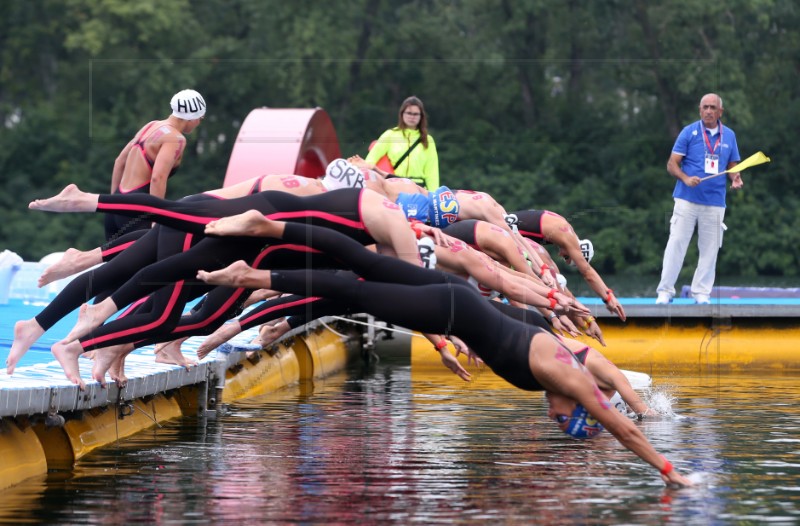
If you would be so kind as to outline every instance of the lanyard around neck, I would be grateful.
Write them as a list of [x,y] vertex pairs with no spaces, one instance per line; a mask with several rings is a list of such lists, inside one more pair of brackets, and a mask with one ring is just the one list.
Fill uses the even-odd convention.
[[723,128],[722,123],[718,120],[719,134],[713,148],[711,146],[710,140],[705,127],[701,121],[700,125],[704,140],[705,144],[709,151],[709,153],[714,154],[720,143],[722,138],[723,132]]

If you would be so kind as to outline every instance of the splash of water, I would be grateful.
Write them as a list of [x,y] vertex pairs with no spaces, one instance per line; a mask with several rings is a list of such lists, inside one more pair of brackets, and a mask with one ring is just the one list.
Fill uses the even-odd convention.
[[694,486],[711,486],[713,481],[712,474],[707,472],[692,472],[685,476]]
[[672,393],[670,389],[665,387],[651,388],[646,394],[645,400],[649,407],[659,416],[663,418],[668,418],[679,419],[683,417],[675,413],[673,408],[677,399]]

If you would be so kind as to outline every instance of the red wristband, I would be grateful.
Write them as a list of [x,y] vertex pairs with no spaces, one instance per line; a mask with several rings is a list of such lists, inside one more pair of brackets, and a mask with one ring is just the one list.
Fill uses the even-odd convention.
[[603,299],[603,302],[606,303],[610,302],[613,295],[613,291],[612,289],[608,289],[606,292],[607,295],[605,299]]
[[546,297],[549,299],[554,299],[555,294],[558,292],[557,289],[550,289]]
[[674,468],[670,461],[668,461],[662,454],[661,457],[664,461],[665,462],[664,467],[660,469],[660,473],[665,476],[672,472]]
[[554,298],[550,298],[550,303],[549,307],[552,311],[557,306],[557,302]]
[[410,225],[412,230],[414,231],[415,235],[418,240],[421,239],[422,235],[421,227],[422,223],[416,220],[412,220]]
[[541,274],[544,275],[549,269],[548,265],[547,264],[543,264],[541,267]]
[[440,351],[446,347],[448,343],[446,339],[442,338],[435,346],[436,351]]

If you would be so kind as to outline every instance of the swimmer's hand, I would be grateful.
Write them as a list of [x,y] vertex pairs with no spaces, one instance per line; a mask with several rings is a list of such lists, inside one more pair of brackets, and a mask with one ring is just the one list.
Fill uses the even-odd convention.
[[443,233],[440,229],[424,224],[418,224],[416,228],[417,228],[424,234],[428,236],[433,238],[435,244],[439,246],[447,248],[452,245],[451,238]]
[[547,286],[551,288],[559,288],[558,282],[549,272],[545,272],[539,277],[542,282]]
[[563,313],[578,314],[582,313],[588,315],[592,312],[585,306],[570,296],[564,294],[559,292],[556,292],[553,297],[557,303],[552,309],[552,310]]
[[606,305],[607,310],[612,313],[618,316],[622,321],[626,321],[626,315],[624,309],[617,299],[613,294],[613,291],[609,290],[609,293],[607,297],[602,300]]
[[367,163],[360,155],[354,155],[347,158],[347,161],[359,168],[374,169],[375,164],[371,163]]
[[459,338],[455,336],[451,335],[449,339],[453,344],[456,350],[456,359],[460,354],[464,354],[467,358],[468,365],[473,364],[473,362],[475,366],[481,366],[485,364],[477,354],[476,354]]
[[667,475],[662,474],[661,477],[664,482],[668,487],[675,488],[691,487],[693,484],[689,479],[681,475],[673,469]]
[[554,317],[552,321],[553,329],[562,333],[563,334],[567,334],[573,337],[577,337],[581,334],[572,322],[567,316],[563,316],[559,317]]
[[606,345],[602,331],[596,321],[591,321],[585,329],[585,334],[590,337],[595,339],[605,347]]
[[471,377],[470,373],[466,371],[455,356],[450,353],[447,347],[445,347],[439,351],[442,359],[442,363],[455,374],[466,381],[470,381]]

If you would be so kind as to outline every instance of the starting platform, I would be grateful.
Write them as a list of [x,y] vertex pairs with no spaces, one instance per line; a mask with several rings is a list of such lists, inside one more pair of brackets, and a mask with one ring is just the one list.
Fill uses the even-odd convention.
[[[141,348],[125,359],[125,371],[128,381],[123,387],[112,381],[104,387],[95,381],[87,381],[85,391],[68,381],[58,363],[54,361],[18,367],[12,376],[0,374],[0,490],[53,469],[70,469],[77,460],[94,450],[171,419],[186,416],[198,417],[202,420],[215,418],[227,403],[271,392],[304,381],[322,378],[342,369],[361,353],[361,334],[354,326],[336,319],[324,318],[289,332],[280,341],[265,348],[249,343],[258,335],[256,330],[245,331],[196,364],[189,367],[156,363],[153,346]],[[181,348],[186,357],[193,357],[204,337],[196,337],[185,341]],[[91,360],[80,359],[81,377],[85,380],[91,377]]]

